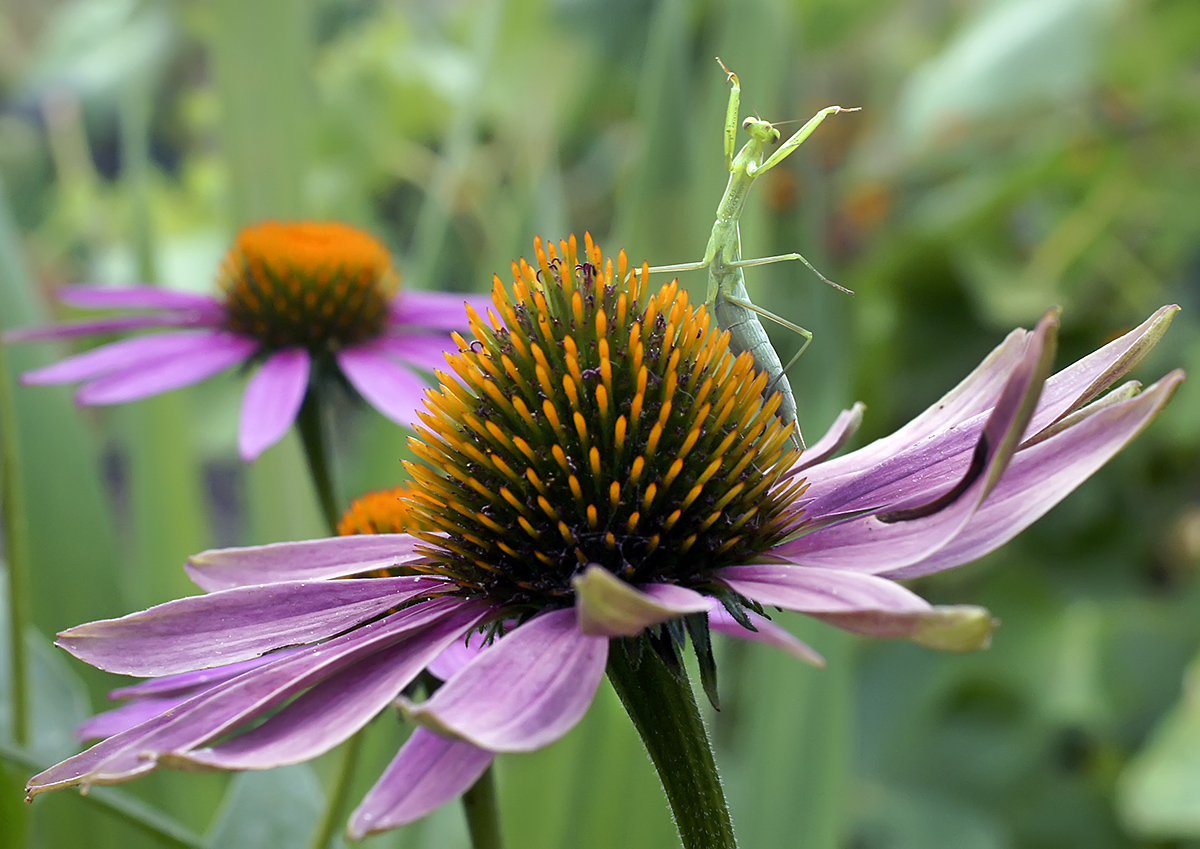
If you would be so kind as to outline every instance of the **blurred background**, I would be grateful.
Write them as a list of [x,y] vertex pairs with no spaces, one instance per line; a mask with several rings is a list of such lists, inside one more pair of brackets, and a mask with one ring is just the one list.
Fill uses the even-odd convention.
[[[205,291],[237,227],[264,218],[341,218],[385,240],[410,287],[482,292],[541,236],[590,231],[607,251],[662,265],[700,259],[725,181],[721,136],[728,89],[716,55],[742,78],[742,109],[773,121],[804,120],[831,102],[863,110],[836,116],[753,190],[742,226],[744,256],[800,251],[857,296],[838,294],[794,262],[753,269],[746,275],[755,301],[812,329],[816,339],[791,376],[810,441],[856,398],[868,405],[861,441],[890,432],[946,392],[1015,326],[1031,326],[1051,304],[1064,307],[1060,367],[1134,326],[1165,302],[1184,306],[1167,337],[1136,375],[1148,383],[1180,365],[1194,376],[1145,435],[1029,532],[983,561],[916,584],[934,602],[986,604],[1003,623],[989,652],[943,656],[906,644],[864,642],[795,616],[780,619],[829,658],[823,672],[761,647],[720,645],[722,711],[710,717],[738,831],[745,849],[1101,849],[1200,846],[1200,234],[1200,5],[1192,0],[460,0],[0,0],[0,321],[5,329],[67,317],[51,293],[76,282],[148,283]],[[29,754],[42,767],[76,750],[71,731],[119,683],[50,647],[54,631],[194,592],[180,565],[201,548],[318,536],[323,530],[294,435],[249,467],[236,461],[236,417],[243,377],[234,374],[121,408],[77,410],[64,388],[18,388],[17,416],[33,543],[35,733]],[[0,847],[189,845],[147,835],[120,812],[149,805],[215,847],[303,846],[320,812],[333,761],[311,764],[242,777],[166,772],[84,798],[70,790],[19,803],[29,769],[9,760],[0,791]],[[580,728],[548,750],[499,760],[500,800],[511,847],[671,847],[677,840],[656,778],[614,696],[606,687]],[[344,499],[402,481],[406,434],[366,407],[341,411],[336,472]],[[367,847],[466,847],[460,809],[451,804],[416,826],[365,841]],[[373,782],[408,731],[393,715],[375,721],[354,800]],[[7,350],[13,373],[62,357],[67,348],[35,344]],[[0,740],[11,739],[7,669],[0,669]],[[769,328],[786,361],[799,340]],[[695,271],[681,280],[702,300],[707,276]]]

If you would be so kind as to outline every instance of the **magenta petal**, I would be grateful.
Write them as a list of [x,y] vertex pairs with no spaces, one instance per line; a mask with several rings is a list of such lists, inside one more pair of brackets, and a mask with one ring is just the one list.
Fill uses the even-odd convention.
[[309,353],[303,348],[283,350],[272,354],[249,381],[244,395],[239,428],[239,449],[242,460],[248,462],[254,460],[266,449],[282,438],[294,421],[304,399],[308,385],[311,361]]
[[417,410],[422,407],[427,386],[419,377],[406,367],[393,362],[383,355],[364,348],[349,348],[337,353],[336,358],[339,366],[349,381],[365,400],[386,416],[399,424],[410,427],[418,421]]
[[136,684],[110,691],[108,695],[110,699],[124,699],[183,695],[190,696],[264,665],[277,661],[287,653],[298,650],[293,648],[278,650],[268,655],[230,664],[148,679]]
[[407,534],[377,534],[336,537],[247,547],[208,550],[189,558],[185,568],[194,583],[206,591],[279,582],[305,581],[340,578],[406,564],[421,557],[416,550],[419,540]]
[[82,723],[75,729],[75,736],[82,741],[107,738],[126,731],[152,719],[181,704],[191,698],[193,694],[181,694],[176,696],[149,697],[136,700],[111,710],[95,715]]
[[454,641],[445,649],[429,664],[427,671],[432,675],[442,681],[448,680],[459,672],[479,654],[486,646],[484,633],[469,633],[465,638]]
[[257,348],[257,341],[227,333],[206,334],[205,344],[196,346],[194,350],[147,362],[141,362],[85,384],[75,396],[79,404],[98,405],[130,402],[196,383],[249,358]]
[[635,636],[650,626],[691,613],[706,612],[711,604],[706,597],[690,589],[669,584],[651,584],[639,589],[621,580],[600,565],[592,564],[581,574],[571,580],[575,593],[579,627],[582,633],[595,636]]
[[9,343],[20,343],[71,338],[153,328],[172,327],[211,327],[218,323],[220,316],[200,313],[168,313],[147,315],[127,316],[71,322],[41,327],[23,328],[7,332],[3,336],[3,341]]
[[446,599],[449,615],[409,639],[363,659],[321,682],[253,729],[214,747],[194,750],[170,759],[178,763],[190,763],[228,770],[261,769],[301,762],[320,755],[349,738],[389,704],[446,646],[480,623],[493,610],[478,603]]
[[277,648],[324,639],[425,594],[438,583],[422,577],[402,577],[271,584],[233,589],[175,600],[125,617],[84,624],[60,633],[57,644],[81,659],[104,670],[137,676],[160,676],[249,659]]
[[933,573],[975,560],[1005,543],[1042,516],[1132,440],[1162,409],[1185,376],[1177,370],[1138,396],[1101,409],[1048,438],[1018,452],[998,485],[960,534],[953,541],[931,556],[903,568],[888,570],[882,574],[892,578],[909,578]]
[[392,304],[392,320],[396,323],[443,330],[463,330],[469,326],[465,306],[468,302],[481,315],[486,315],[486,310],[492,303],[490,295],[472,295],[438,292],[402,291]]
[[222,311],[222,304],[211,296],[170,290],[149,286],[117,288],[79,285],[61,288],[55,293],[59,301],[76,307],[103,309],[154,309]]
[[212,331],[170,333],[138,337],[107,344],[22,375],[21,382],[25,384],[44,384],[65,383],[86,380],[142,364],[150,364],[181,355],[186,356],[209,347],[216,336]]
[[352,839],[359,840],[371,834],[414,822],[469,789],[493,761],[495,754],[462,741],[450,740],[424,728],[417,728],[351,816],[347,832]]
[[761,604],[795,611],[811,615],[861,611],[924,612],[930,610],[930,605],[914,593],[890,580],[863,573],[816,567],[802,567],[778,564],[757,564],[722,568],[715,571],[714,576],[737,593]]
[[532,751],[561,737],[581,719],[593,699],[604,672],[608,649],[608,638],[583,635],[578,629],[574,609],[562,609],[537,616],[494,643],[421,705],[408,705],[413,720],[447,736],[458,738],[492,751]]
[[851,409],[842,411],[822,438],[805,450],[792,471],[798,471],[828,460],[850,440],[857,431],[861,424],[865,407],[861,402],[856,402]]
[[824,668],[825,662],[820,654],[786,630],[763,616],[748,610],[744,612],[757,630],[749,630],[739,623],[718,603],[711,608],[708,617],[710,630],[736,638],[765,644],[781,649],[797,658],[820,668]]
[[401,335],[386,336],[374,341],[367,347],[390,356],[395,357],[411,365],[431,372],[448,368],[444,353],[458,353],[459,347],[448,334],[405,333]]

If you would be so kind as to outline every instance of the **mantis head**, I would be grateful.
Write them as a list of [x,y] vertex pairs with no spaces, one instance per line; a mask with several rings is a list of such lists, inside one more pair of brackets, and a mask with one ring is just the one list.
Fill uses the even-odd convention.
[[743,128],[750,134],[752,138],[764,144],[774,144],[778,142],[781,136],[779,131],[768,122],[754,117],[747,117],[743,122]]

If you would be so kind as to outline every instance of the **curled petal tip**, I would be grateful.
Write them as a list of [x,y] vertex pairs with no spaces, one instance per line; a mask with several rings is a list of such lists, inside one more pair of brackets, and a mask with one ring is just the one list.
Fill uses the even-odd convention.
[[936,607],[930,615],[923,617],[920,625],[909,638],[914,642],[925,647],[941,651],[969,652],[988,648],[991,643],[991,633],[1001,623],[984,608],[964,605]]

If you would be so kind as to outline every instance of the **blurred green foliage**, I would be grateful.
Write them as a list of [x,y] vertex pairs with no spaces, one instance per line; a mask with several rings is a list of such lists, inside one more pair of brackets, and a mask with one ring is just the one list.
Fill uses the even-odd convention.
[[[75,281],[144,281],[203,291],[236,227],[261,217],[343,218],[384,238],[412,287],[482,291],[540,236],[590,231],[606,249],[659,265],[699,259],[724,182],[720,136],[727,90],[715,54],[740,74],[746,107],[771,120],[804,119],[830,102],[864,109],[834,118],[755,191],[742,225],[747,256],[801,250],[829,275],[858,291],[850,300],[786,264],[749,274],[756,301],[813,329],[817,337],[792,380],[810,436],[856,398],[868,402],[865,438],[890,432],[948,389],[1016,324],[1028,326],[1053,303],[1064,306],[1061,363],[1077,358],[1170,301],[1186,308],[1140,377],[1152,380],[1176,365],[1200,374],[1200,5],[1191,0],[756,0],[734,4],[690,0],[254,0],[0,0],[0,323],[6,328],[64,316],[49,293]],[[983,562],[918,584],[935,601],[987,604],[1004,623],[990,652],[945,657],[903,644],[864,644],[794,616],[782,620],[829,656],[823,673],[755,648],[722,645],[723,711],[711,721],[744,846],[865,849],[1089,849],[1200,846],[1200,717],[1194,688],[1200,633],[1200,390],[1190,383],[1140,440],[1037,526]],[[120,409],[74,410],[63,390],[19,389],[18,408],[33,545],[35,737],[26,754],[42,765],[71,751],[70,728],[113,682],[55,653],[48,636],[73,623],[117,615],[190,591],[179,566],[197,548],[317,535],[321,529],[293,437],[245,469],[233,449],[241,377],[232,376]],[[164,846],[120,817],[120,804],[149,803],[214,847],[302,844],[331,764],[239,777],[160,773],[90,803],[69,792],[11,805],[28,770],[10,761],[0,776],[0,846]],[[512,846],[671,846],[674,832],[652,771],[610,691],[573,735],[542,753],[500,760],[501,801]],[[339,410],[338,475],[344,498],[401,480],[406,436],[368,409]],[[406,830],[366,841],[370,847],[463,847],[461,812],[450,806]],[[374,722],[356,792],[366,791],[406,732],[392,715]],[[14,370],[45,362],[65,351],[33,346],[10,351]],[[11,735],[6,691],[0,694],[0,741]],[[786,358],[797,341],[781,333],[775,341]],[[682,281],[700,296],[702,273]]]

